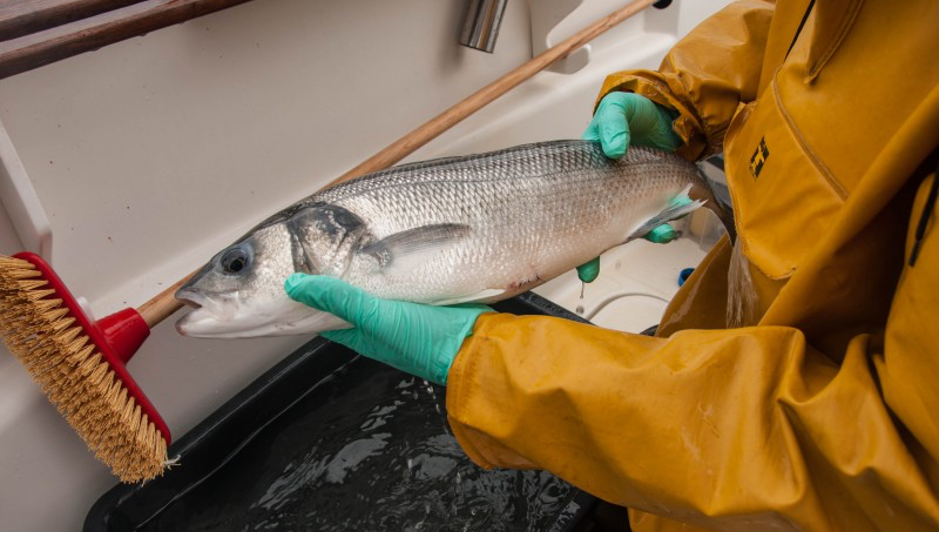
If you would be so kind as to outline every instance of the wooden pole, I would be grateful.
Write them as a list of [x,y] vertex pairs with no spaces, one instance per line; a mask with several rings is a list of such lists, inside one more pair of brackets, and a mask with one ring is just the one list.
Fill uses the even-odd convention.
[[[13,7],[7,7],[0,11],[0,31],[6,16],[6,36],[16,36],[31,28],[50,28],[0,42],[0,79],[4,78],[105,46],[246,2],[247,0],[144,0],[62,25],[51,27],[61,20],[82,15],[74,7],[64,12],[53,10],[50,5],[45,17],[31,18],[12,12]],[[117,2],[110,4],[99,2],[96,8],[112,7]],[[30,0],[38,4],[53,4],[56,2],[38,2]],[[78,4],[81,2],[64,2]]]

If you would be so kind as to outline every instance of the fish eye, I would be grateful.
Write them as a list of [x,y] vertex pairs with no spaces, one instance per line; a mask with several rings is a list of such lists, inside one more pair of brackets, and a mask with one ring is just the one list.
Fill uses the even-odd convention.
[[220,259],[220,263],[226,274],[237,274],[243,270],[248,264],[249,257],[245,250],[241,248],[233,248],[226,251]]

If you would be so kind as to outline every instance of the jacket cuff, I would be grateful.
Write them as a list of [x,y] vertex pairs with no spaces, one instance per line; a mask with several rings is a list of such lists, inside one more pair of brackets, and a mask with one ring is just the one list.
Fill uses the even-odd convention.
[[[485,383],[487,389],[500,387],[498,381],[505,378],[505,369],[493,368],[492,361],[480,356],[480,345],[498,341],[489,337],[487,332],[504,324],[518,319],[516,315],[488,313],[482,315],[477,319],[472,335],[466,339],[451,366],[447,382],[447,395],[446,400],[449,422],[454,435],[467,456],[476,464],[485,469],[500,468],[529,469],[536,468],[535,464],[504,445],[494,438],[478,430],[473,427],[470,414],[473,410],[469,405],[473,398],[492,392],[481,390]],[[489,416],[499,416],[499,413],[488,413]]]

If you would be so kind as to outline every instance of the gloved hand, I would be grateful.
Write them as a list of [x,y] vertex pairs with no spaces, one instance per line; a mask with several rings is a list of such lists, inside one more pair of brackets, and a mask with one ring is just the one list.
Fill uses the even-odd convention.
[[285,289],[289,297],[299,302],[334,315],[352,324],[353,328],[322,333],[323,337],[348,347],[361,354],[437,384],[445,385],[450,367],[465,338],[471,335],[478,316],[493,309],[483,305],[468,305],[443,307],[380,299],[336,278],[295,273],[286,280]]
[[673,151],[682,145],[682,140],[672,129],[673,117],[669,111],[643,96],[634,93],[614,92],[605,96],[601,101],[591,121],[583,135],[583,140],[599,141],[605,154],[614,160],[623,157],[631,144],[661,149],[667,151]]
[[[667,110],[647,98],[634,93],[614,92],[605,96],[601,101],[593,118],[582,137],[584,140],[599,141],[606,156],[615,159],[624,156],[630,144],[652,147],[671,152],[682,145],[682,139],[671,129],[673,118]],[[661,244],[670,242],[677,237],[677,233],[669,224],[665,223],[655,228],[643,237],[650,242]],[[595,280],[599,274],[600,262],[599,257],[576,268],[582,282],[589,283]]]
[[[652,229],[648,234],[642,237],[651,242],[658,244],[665,244],[677,239],[677,233],[673,227],[668,223],[664,223]],[[596,258],[576,268],[579,279],[585,283],[591,283],[598,277],[600,269],[600,257]]]

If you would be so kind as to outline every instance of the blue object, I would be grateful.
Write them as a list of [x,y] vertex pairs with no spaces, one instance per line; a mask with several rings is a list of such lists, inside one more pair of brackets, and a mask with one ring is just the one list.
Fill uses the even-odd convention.
[[684,268],[680,273],[678,279],[678,285],[681,287],[694,271],[694,268]]

